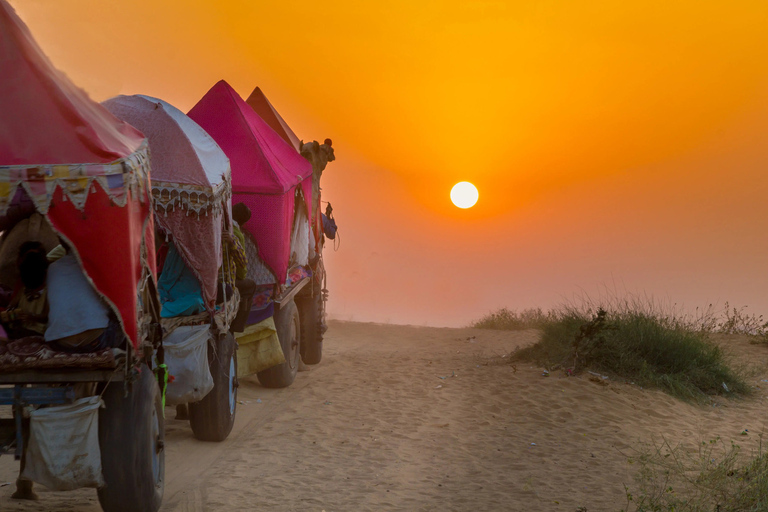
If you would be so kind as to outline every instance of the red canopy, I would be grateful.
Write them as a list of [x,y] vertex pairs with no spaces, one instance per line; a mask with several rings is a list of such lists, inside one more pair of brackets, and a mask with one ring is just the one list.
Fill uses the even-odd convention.
[[273,272],[280,284],[285,282],[290,256],[290,238],[294,212],[295,197],[301,188],[308,211],[313,211],[311,207],[312,165],[268,125],[223,79],[215,85],[187,114],[212,136],[230,159],[232,174],[233,203],[243,202],[251,209],[252,217],[244,227],[256,240],[260,257]]
[[4,215],[18,188],[22,188],[53,227],[75,250],[83,268],[97,290],[118,314],[126,334],[137,349],[140,342],[139,323],[144,320],[137,299],[143,281],[154,274],[154,244],[149,192],[149,164],[144,136],[129,125],[118,120],[71,83],[65,75],[55,69],[36,43],[27,28],[5,0],[0,0],[0,185],[0,215]]
[[0,82],[0,113],[4,120],[0,127],[0,153],[3,157],[2,165],[82,163],[106,163],[128,156],[137,150],[143,141],[143,136],[129,125],[115,122],[114,118],[96,103],[90,100],[84,91],[73,85],[65,75],[54,68],[32,37],[28,29],[4,0],[0,0],[0,68],[2,75]]

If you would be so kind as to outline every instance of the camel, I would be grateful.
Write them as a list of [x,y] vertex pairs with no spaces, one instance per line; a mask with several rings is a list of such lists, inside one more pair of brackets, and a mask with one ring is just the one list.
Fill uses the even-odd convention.
[[319,209],[320,191],[320,179],[327,164],[335,160],[334,150],[332,147],[332,140],[327,138],[322,145],[317,141],[305,143],[301,140],[301,155],[312,164],[313,172],[313,205]]

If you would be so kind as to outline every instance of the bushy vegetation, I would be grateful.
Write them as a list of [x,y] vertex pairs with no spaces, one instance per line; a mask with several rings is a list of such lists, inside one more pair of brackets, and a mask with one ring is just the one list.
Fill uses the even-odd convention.
[[[762,316],[747,313],[746,308],[735,308],[726,303],[723,309],[708,308],[686,315],[670,307],[663,307],[647,298],[631,298],[600,301],[583,300],[579,305],[567,304],[547,312],[535,309],[518,313],[504,309],[488,315],[475,323],[473,327],[499,329],[541,329],[539,342],[514,352],[512,360],[533,361],[551,371],[560,369],[571,375],[587,370],[598,372],[642,386],[659,388],[672,395],[687,400],[701,400],[713,395],[736,396],[750,393],[743,371],[731,367],[722,347],[713,341],[713,334],[751,335],[753,342],[768,343],[768,324]],[[647,447],[629,460],[638,466],[635,486],[625,488],[627,501],[623,512],[706,512],[768,511],[768,455],[761,450],[747,455],[733,442],[728,445],[718,438],[701,443],[698,450],[671,445],[666,441]]]
[[626,488],[627,503],[622,512],[712,512],[755,512],[768,510],[768,454],[764,454],[761,449],[751,457],[743,455],[739,446],[732,442],[727,446],[720,438],[700,443],[698,451],[692,452],[679,445],[671,446],[667,441],[648,447],[629,461],[639,465],[635,489]]
[[475,327],[512,329],[536,327],[542,330],[540,342],[515,352],[513,359],[534,361],[550,370],[562,369],[571,374],[589,370],[606,374],[646,387],[659,388],[676,397],[697,400],[709,395],[747,394],[750,389],[738,372],[729,367],[721,347],[711,340],[710,334],[718,325],[710,313],[697,315],[692,317],[663,310],[651,301],[631,299],[612,300],[602,306],[587,301],[578,306],[565,305],[545,313],[540,310],[527,310],[520,314],[504,309],[487,316],[474,324]]
[[524,310],[519,312],[505,308],[502,308],[494,312],[491,312],[480,319],[472,323],[472,327],[485,329],[506,330],[522,330],[534,328],[540,328],[548,322],[549,318],[549,313],[545,313],[541,308],[533,308]]
[[[749,313],[746,306],[733,307],[726,301],[722,308],[716,308],[711,304],[705,308],[697,308],[692,316],[675,310],[675,306],[667,307],[657,304],[649,297],[619,300],[614,298],[608,299],[606,309],[643,312],[681,324],[687,328],[699,332],[726,334],[735,334],[752,336],[756,342],[764,341],[768,344],[768,321],[761,315]],[[503,330],[521,330],[542,327],[551,320],[556,320],[564,310],[575,311],[588,311],[600,308],[590,298],[584,298],[580,307],[569,305],[546,312],[540,308],[529,308],[519,311],[502,308],[485,315],[470,325],[475,328]]]

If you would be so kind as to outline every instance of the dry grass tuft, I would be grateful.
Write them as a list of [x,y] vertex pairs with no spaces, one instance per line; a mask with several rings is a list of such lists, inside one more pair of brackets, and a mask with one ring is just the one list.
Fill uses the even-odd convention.
[[659,512],[663,511],[686,512],[731,512],[768,511],[768,454],[764,454],[761,447],[752,457],[742,453],[739,445],[733,442],[728,445],[719,438],[700,443],[698,450],[692,453],[680,445],[672,446],[666,440],[646,447],[635,456],[630,458],[630,462],[639,465],[634,488],[625,487],[627,502],[622,512]]

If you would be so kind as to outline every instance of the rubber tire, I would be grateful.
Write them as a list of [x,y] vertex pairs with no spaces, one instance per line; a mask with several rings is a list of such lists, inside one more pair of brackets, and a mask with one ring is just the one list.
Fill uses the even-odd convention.
[[322,298],[320,293],[315,293],[314,296],[308,296],[297,298],[297,305],[300,313],[301,327],[301,357],[303,362],[308,365],[312,365],[320,363],[322,358],[323,340],[322,326],[323,304]]
[[282,388],[290,386],[294,382],[298,369],[300,360],[301,330],[299,312],[296,303],[292,300],[281,305],[275,314],[275,323],[277,332],[286,362],[263,371],[256,373],[261,385],[268,388]]
[[124,396],[124,383],[118,382],[109,384],[103,394],[105,407],[99,410],[99,437],[103,475],[107,484],[98,490],[98,499],[104,512],[132,512],[137,511],[156,512],[160,507],[163,498],[165,461],[163,412],[160,389],[156,378],[146,365],[142,365],[140,374],[134,382],[127,397]]
[[220,442],[226,439],[232,430],[235,420],[237,400],[237,357],[236,342],[232,333],[227,333],[220,341],[216,349],[209,343],[208,354],[209,364],[215,387],[200,401],[188,404],[189,408],[189,421],[195,438],[202,441]]

